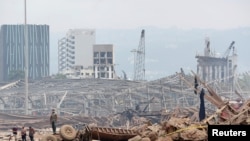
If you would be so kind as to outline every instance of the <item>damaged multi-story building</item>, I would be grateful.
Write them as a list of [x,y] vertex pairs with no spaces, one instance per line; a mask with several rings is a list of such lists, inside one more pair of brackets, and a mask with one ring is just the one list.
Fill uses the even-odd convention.
[[[233,80],[236,73],[237,65],[237,54],[234,46],[235,42],[233,40],[232,42],[223,55],[220,55],[220,56],[216,53],[211,51],[209,38],[208,40],[208,37],[205,41],[205,44],[204,55],[197,54],[196,56],[197,60],[197,73],[203,80],[208,82],[211,81],[218,81],[222,82],[229,83],[233,84]],[[232,54],[230,54],[230,53],[232,49]]]
[[94,73],[95,78],[107,78],[111,79],[115,77],[114,65],[113,46],[112,44],[97,44],[93,46],[94,60]]
[[70,29],[67,33],[65,37],[64,37],[58,41],[58,72],[65,75],[69,78],[105,78],[112,79],[115,77],[114,72],[114,53],[112,44],[95,44],[95,38],[96,34],[94,29]]

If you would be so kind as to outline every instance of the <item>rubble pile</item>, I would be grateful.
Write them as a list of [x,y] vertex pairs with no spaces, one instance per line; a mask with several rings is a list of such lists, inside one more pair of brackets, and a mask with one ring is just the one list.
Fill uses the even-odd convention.
[[[201,141],[207,139],[207,127],[209,124],[218,125],[240,125],[245,124],[250,125],[250,99],[239,105],[238,103],[232,104],[227,103],[216,111],[216,112],[212,114],[200,122],[196,122],[186,115],[181,112],[179,116],[176,111],[168,115],[173,115],[169,119],[164,121],[160,124],[154,124],[152,125],[148,124],[144,124],[140,126],[131,128],[134,130],[138,131],[138,135],[133,138],[129,139],[129,141],[143,140],[158,141],[186,140]],[[234,109],[237,107],[239,109]],[[180,109],[177,110],[180,111]]]
[[[200,102],[197,105],[193,104],[193,107],[183,107],[170,108],[165,105],[165,109],[154,111],[152,109],[148,110],[149,104],[146,103],[144,110],[128,109],[124,111],[107,116],[98,115],[94,117],[85,115],[61,116],[57,125],[60,129],[57,135],[53,135],[50,133],[44,133],[42,139],[44,141],[49,139],[53,141],[59,140],[78,141],[92,140],[109,141],[181,141],[191,141],[207,141],[207,129],[209,125],[250,125],[250,99],[239,96],[240,100],[225,100],[211,87],[200,79],[195,74],[195,85],[192,84],[182,76],[180,76],[182,80],[194,90],[194,95],[200,98]],[[19,116],[0,113],[0,118],[5,120],[0,121],[0,127],[3,128],[9,129],[20,122],[24,122],[25,127],[31,126],[37,129],[46,128],[50,127],[48,117],[28,116]],[[148,103],[155,99],[153,98]]]
[[183,140],[205,140],[207,139],[207,135],[206,131],[207,125],[198,123],[191,123],[189,118],[172,118],[168,121],[166,121],[159,125],[160,124],[155,124],[151,125],[145,124],[138,127],[133,127],[132,129],[137,131],[138,135],[133,138],[129,139],[129,141],[143,140],[156,141],[164,141]]

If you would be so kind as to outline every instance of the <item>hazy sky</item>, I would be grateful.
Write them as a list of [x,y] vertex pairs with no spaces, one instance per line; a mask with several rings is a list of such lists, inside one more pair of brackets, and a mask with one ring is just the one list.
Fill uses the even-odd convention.
[[[26,0],[27,4],[27,24],[46,24],[50,26],[51,66],[51,73],[57,73],[57,39],[63,37],[69,29],[78,28],[89,28],[98,30],[99,29],[132,29],[144,27],[156,27],[162,29],[166,28],[191,29],[216,29],[220,30],[229,29],[233,29],[243,27],[250,27],[250,0]],[[24,0],[0,0],[0,25],[5,24],[24,24]],[[133,54],[127,48],[128,58],[133,58]],[[203,41],[203,36],[202,39],[193,42],[199,42]],[[139,35],[137,35],[135,40],[139,40]],[[135,43],[130,43],[138,46],[138,41]],[[121,68],[126,68],[125,63],[124,66],[120,65]],[[148,69],[146,73],[151,72]],[[119,56],[122,54],[117,54],[115,55]],[[145,58],[149,60],[153,58]],[[164,73],[167,69],[163,69]],[[244,65],[248,67],[250,65]]]
[[[194,28],[208,28],[225,29],[239,27],[250,26],[250,20],[249,16],[250,10],[250,0],[27,0],[27,22],[31,24],[49,24],[52,31],[66,31],[70,28],[134,28],[144,26],[153,26],[162,28],[175,27],[187,29]],[[24,0],[0,0],[0,24],[20,24],[24,23]]]

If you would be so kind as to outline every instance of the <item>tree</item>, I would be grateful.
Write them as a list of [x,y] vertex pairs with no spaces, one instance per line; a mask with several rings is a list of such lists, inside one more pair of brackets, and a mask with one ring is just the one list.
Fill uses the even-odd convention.
[[8,76],[8,79],[12,81],[15,80],[17,80],[24,79],[25,75],[24,71],[20,70],[11,70]]
[[53,77],[56,79],[66,79],[67,78],[66,75],[62,74],[58,74],[60,73],[57,74]]

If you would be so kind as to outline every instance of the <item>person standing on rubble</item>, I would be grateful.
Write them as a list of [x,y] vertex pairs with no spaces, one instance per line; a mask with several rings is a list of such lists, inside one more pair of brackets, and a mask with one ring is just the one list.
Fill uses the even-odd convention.
[[50,122],[52,127],[53,133],[54,134],[56,134],[56,126],[57,118],[57,114],[55,113],[55,109],[52,109],[52,112],[50,118]]
[[30,125],[29,129],[29,133],[30,141],[34,141],[34,137],[35,131]]
[[24,126],[23,126],[21,130],[21,133],[22,141],[27,141],[26,138],[26,130]]
[[194,87],[195,88],[194,93],[197,94],[199,93],[200,101],[199,115],[199,119],[201,122],[204,118],[205,120],[206,115],[205,108],[205,100],[204,102],[205,89],[199,86],[197,78],[197,76],[195,76]]

